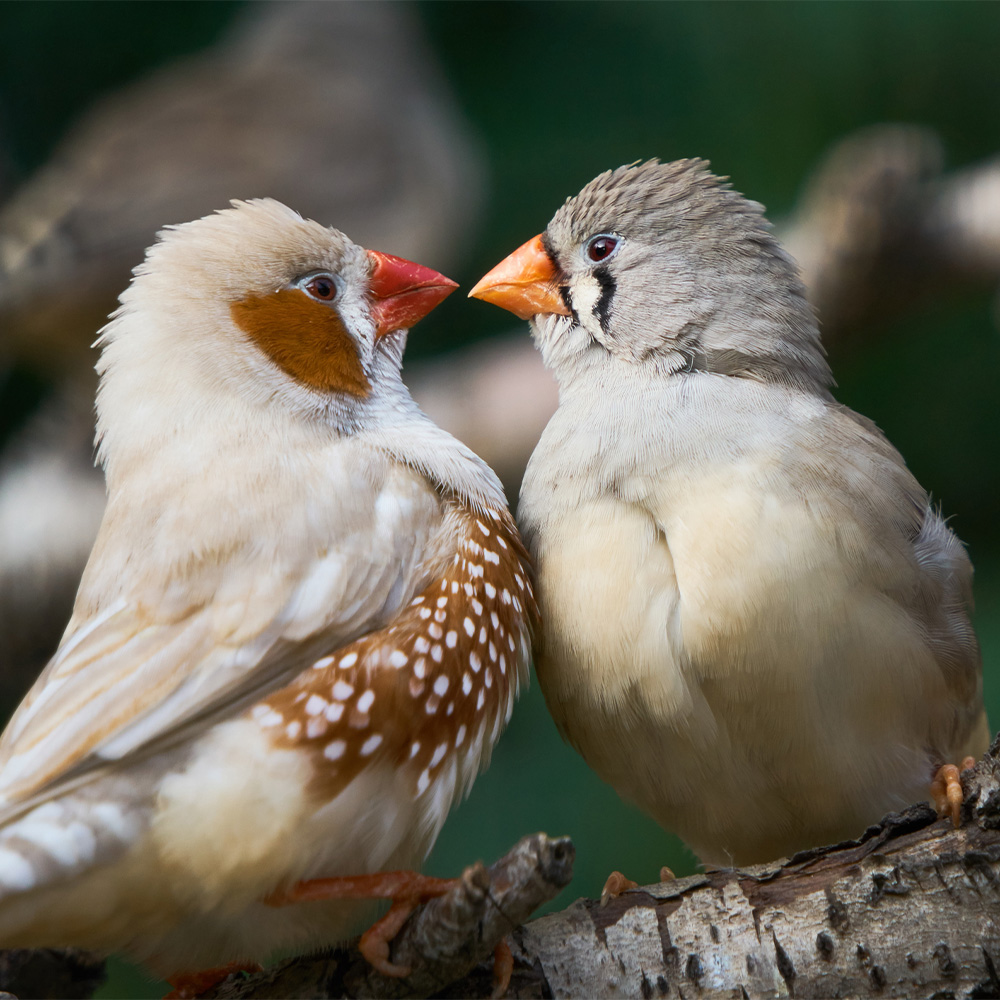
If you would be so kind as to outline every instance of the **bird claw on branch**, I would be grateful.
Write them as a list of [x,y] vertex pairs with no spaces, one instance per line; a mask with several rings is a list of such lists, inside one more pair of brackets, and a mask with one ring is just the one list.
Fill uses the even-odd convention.
[[[542,904],[555,897],[570,881],[575,851],[569,838],[552,838],[542,833],[525,837],[488,869],[479,862],[467,868],[451,891],[419,907],[391,944],[391,962],[412,967],[407,978],[389,978],[375,971],[354,949],[292,959],[256,976],[232,976],[204,996],[231,999],[291,996],[334,997],[338,996],[398,998],[435,995],[473,971],[478,964],[491,958],[495,947]],[[475,984],[466,981],[459,996],[490,995],[490,972],[484,971]]]

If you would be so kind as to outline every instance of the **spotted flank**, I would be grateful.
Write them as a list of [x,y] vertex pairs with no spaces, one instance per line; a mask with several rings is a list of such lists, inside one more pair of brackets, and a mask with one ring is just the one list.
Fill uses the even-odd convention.
[[454,776],[457,756],[465,787],[486,763],[510,714],[520,686],[526,679],[531,639],[537,616],[530,563],[509,513],[504,509],[477,515],[461,507],[463,537],[448,571],[413,599],[389,627],[317,659],[295,682],[254,706],[249,713],[278,746],[312,750],[317,795],[332,798],[372,761],[387,761],[405,775],[415,798],[422,796],[444,772]]

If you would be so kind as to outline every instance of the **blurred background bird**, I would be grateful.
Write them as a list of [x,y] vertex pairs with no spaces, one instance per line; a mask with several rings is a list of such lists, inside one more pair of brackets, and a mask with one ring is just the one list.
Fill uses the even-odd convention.
[[[295,143],[280,127],[312,79],[354,80],[293,131],[299,142],[333,134],[324,163],[289,173],[304,194],[273,186],[224,191],[224,198],[270,195],[284,199],[362,241],[436,266],[468,287],[551,216],[553,206],[610,165],[651,157],[702,156],[765,204],[789,249],[800,258],[843,402],[875,419],[943,509],[973,557],[987,711],[1000,716],[1000,686],[994,677],[1000,634],[1000,534],[994,512],[1000,481],[994,384],[1000,361],[996,292],[1000,279],[1000,69],[994,56],[1000,9],[985,5],[841,5],[419,2],[401,10],[381,4],[359,15],[344,5],[301,4],[300,55],[272,61],[279,76],[305,67],[286,100],[275,99],[278,139],[250,142],[251,155],[231,158],[248,166]],[[14,231],[8,219],[60,162],[66,171],[35,216],[60,220],[67,202],[100,202],[89,189],[114,171],[116,159],[97,155],[116,130],[98,123],[139,95],[181,88],[189,67],[221,62],[232,73],[250,73],[254,19],[277,16],[259,4],[0,4],[0,195],[0,244]],[[87,419],[60,420],[68,404],[49,388],[66,377],[60,349],[25,350],[6,306],[0,304],[0,340],[7,367],[0,408],[8,473],[0,487],[0,573],[17,562],[0,607],[8,709],[30,681],[30,666],[12,681],[14,658],[40,665],[58,639],[78,578],[103,499],[92,465],[92,402],[86,395],[74,411]],[[443,874],[460,862],[497,855],[528,828],[571,833],[578,844],[577,875],[568,895],[597,894],[611,867],[651,881],[665,862],[679,873],[694,870],[694,856],[601,783],[559,738],[535,688],[522,700],[491,768],[444,830],[429,864]],[[523,324],[455,295],[411,337],[404,376],[426,411],[490,460],[514,497],[527,458],[556,401]],[[180,200],[197,187],[184,170],[221,178],[233,132],[217,124],[203,130],[224,140],[195,157],[193,141],[154,144],[153,107],[139,102],[118,129],[140,137],[123,207],[140,213],[157,190]],[[346,161],[380,182],[358,223],[346,221],[335,170]],[[440,241],[411,247],[402,231],[381,245],[365,229],[368,214],[452,228]],[[426,135],[440,158],[402,212],[393,212],[400,170],[417,170],[420,135]],[[38,268],[38,314],[74,288],[72,256]],[[356,146],[324,129],[354,109],[384,140]],[[223,86],[196,87],[171,120],[191,131]],[[391,19],[393,32],[337,30],[341,41],[321,38],[325,17]],[[135,237],[108,289],[107,309],[150,239]],[[229,112],[249,128],[270,104],[236,94]],[[41,596],[63,607],[40,631],[25,627]],[[96,310],[89,329],[78,327],[80,369],[101,319]],[[164,206],[147,231],[199,213]],[[49,553],[75,550],[74,571],[52,572]],[[52,221],[33,224],[38,246],[63,239]],[[306,200],[306,189],[329,194],[329,215]],[[410,115],[411,101],[431,102],[438,115]],[[94,221],[67,229],[70,240],[85,241]],[[91,146],[70,167],[69,152],[89,134]]]

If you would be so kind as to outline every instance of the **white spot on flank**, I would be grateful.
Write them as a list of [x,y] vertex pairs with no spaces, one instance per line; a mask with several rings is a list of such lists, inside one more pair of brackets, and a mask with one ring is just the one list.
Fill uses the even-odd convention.
[[447,589],[448,581],[446,580],[442,580],[441,585],[441,590],[444,591]]
[[363,713],[367,713],[371,707],[375,699],[375,694],[373,690],[368,689],[358,699],[356,707],[359,712]]
[[379,734],[373,734],[365,741],[361,748],[360,752],[362,756],[367,756],[373,753],[383,741],[383,737]]
[[358,659],[358,652],[350,652],[340,659],[339,666],[342,669],[347,669],[355,665]]
[[485,699],[485,695],[484,690],[480,688],[477,699],[477,703],[476,707],[477,711],[481,711],[484,705]]
[[27,860],[15,851],[5,848],[0,848],[0,883],[11,890],[18,891],[28,890],[34,886],[36,879],[34,869]]
[[478,655],[474,651],[469,653],[469,663],[474,673],[478,673],[480,671],[482,664]]
[[511,595],[508,589],[504,588],[501,594],[501,599],[504,604],[511,604]]
[[341,739],[333,741],[326,746],[324,750],[324,756],[330,760],[338,760],[343,756],[346,750],[346,742]]
[[505,550],[508,548],[507,544],[502,536],[498,534],[497,537],[497,542],[501,548]]
[[485,561],[499,566],[499,555],[491,550],[485,548],[483,554]]
[[334,685],[332,691],[333,697],[339,701],[343,701],[350,697],[354,692],[354,688],[351,684],[338,680]]
[[420,750],[421,746],[420,741],[414,741],[411,745],[409,756],[410,759],[414,758]]
[[485,686],[488,690],[492,687],[493,681],[492,671],[488,668],[484,673]]
[[515,650],[515,643],[513,635],[508,636],[508,642],[511,653]]
[[344,711],[344,704],[337,702],[330,704],[325,713],[325,717],[331,722],[337,723],[342,716]]
[[431,638],[436,640],[442,638],[443,632],[439,624],[431,623],[428,627],[428,632]]
[[430,653],[431,657],[435,662],[440,664],[442,662],[443,652],[442,648],[440,644],[435,644],[431,649]]
[[297,738],[301,730],[301,723],[297,720],[288,724],[286,731],[288,738],[293,739]]
[[309,739],[314,739],[324,735],[328,728],[328,724],[325,718],[321,717],[316,717],[308,720],[306,727],[306,734]]
[[490,535],[490,531],[482,522],[477,519],[476,523],[480,530],[484,536],[489,537]]
[[483,605],[479,600],[473,599],[471,603],[473,611],[477,616],[481,616],[483,613]]
[[432,695],[427,700],[425,707],[426,714],[431,715],[435,714],[440,704],[440,699],[436,696]]
[[132,825],[126,819],[121,808],[116,804],[109,802],[102,802],[91,807],[91,814],[114,836],[123,841],[130,839],[134,832]]
[[455,748],[461,746],[464,741],[467,731],[466,725],[464,723],[460,725],[455,738]]
[[452,716],[454,709],[454,702],[449,702],[446,707],[446,716]]
[[515,580],[517,584],[519,589],[523,591],[524,587],[524,580],[519,573],[515,573]]
[[432,613],[430,608],[422,608],[419,613],[421,619],[425,620],[430,618]]
[[313,716],[318,715],[326,709],[328,702],[323,698],[313,693],[309,698],[304,707],[306,714]]
[[499,659],[499,668],[502,675],[505,675],[506,666],[506,662],[504,654],[500,652]]
[[443,608],[447,606],[448,601],[447,597],[441,597],[436,602],[438,608]]
[[448,677],[444,675],[440,675],[436,679],[433,686],[433,690],[440,696],[442,696],[447,692],[449,685],[449,681]]
[[425,678],[426,672],[426,664],[425,659],[421,658],[415,662],[413,669],[414,675],[419,679]]
[[463,584],[463,589],[467,596],[472,597],[474,593],[474,589],[471,583],[467,582]]
[[491,621],[494,627],[495,628],[499,628],[500,622],[497,614],[494,610],[491,614]]
[[260,726],[265,727],[271,727],[281,725],[284,721],[283,715],[273,710],[268,706],[264,706],[266,710],[259,716],[257,720]]
[[435,622],[441,623],[445,622],[447,616],[445,610],[439,610],[434,613]]
[[335,657],[333,656],[326,656],[316,661],[313,665],[313,669],[325,669],[333,664]]
[[429,650],[430,644],[427,638],[419,635],[414,642],[414,647],[417,653],[426,654]]
[[483,566],[476,563],[469,563],[469,575],[474,578],[480,578],[484,576]]
[[411,606],[415,606],[421,604],[424,600],[424,596],[418,596],[411,601]]
[[459,585],[458,585],[457,581],[453,581],[451,585],[451,590],[452,594],[457,594],[459,589]]
[[463,628],[467,636],[471,637],[474,635],[475,629],[474,623],[467,615],[463,621]]
[[468,696],[472,688],[472,680],[468,672],[463,672],[462,683],[462,690],[464,695]]
[[497,592],[495,587],[492,583],[484,582],[484,588],[486,593],[488,597],[492,599],[496,597]]
[[446,743],[440,743],[435,749],[430,762],[429,767],[432,768],[436,767],[444,757],[448,748]]
[[455,648],[457,644],[457,631],[451,630],[445,635],[445,643],[448,648]]
[[394,650],[389,656],[388,661],[390,665],[397,669],[401,668],[406,665],[408,658],[404,652],[400,650]]
[[512,599],[515,610],[519,613],[522,611],[522,606],[518,598],[515,595]]
[[480,644],[484,644],[487,640],[487,634],[485,626],[481,627],[478,640]]
[[419,776],[417,784],[417,794],[418,796],[424,793],[428,789],[430,782],[429,769],[424,769]]

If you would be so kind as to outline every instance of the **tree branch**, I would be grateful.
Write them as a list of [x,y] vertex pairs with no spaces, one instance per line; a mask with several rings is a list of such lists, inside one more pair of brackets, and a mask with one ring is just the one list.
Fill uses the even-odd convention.
[[[786,861],[748,868],[720,870],[626,892],[605,905],[586,899],[509,932],[570,880],[573,845],[541,834],[526,838],[487,871],[479,865],[466,870],[455,890],[418,910],[394,942],[392,958],[415,969],[408,979],[384,979],[350,948],[291,960],[256,976],[233,976],[204,996],[224,998],[313,997],[489,997],[492,987],[490,954],[496,942],[509,933],[516,964],[508,997],[651,996],[714,997],[1000,997],[1000,738],[964,780],[963,826],[956,831],[925,803],[886,818],[854,841],[801,853]],[[0,979],[0,987],[16,990],[16,985]]]

